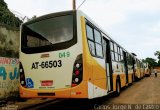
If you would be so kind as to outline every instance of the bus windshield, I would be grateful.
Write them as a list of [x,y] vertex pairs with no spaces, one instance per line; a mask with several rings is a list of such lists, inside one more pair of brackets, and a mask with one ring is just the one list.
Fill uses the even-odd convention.
[[[24,26],[24,28],[22,28],[22,36],[24,40],[23,44],[22,42],[23,47],[29,48],[36,47],[42,47],[56,44],[69,41],[72,39],[73,39],[73,15],[64,15],[66,16],[62,16],[50,18],[44,19],[37,22],[31,23],[27,25]],[[24,31],[26,32],[23,32]]]

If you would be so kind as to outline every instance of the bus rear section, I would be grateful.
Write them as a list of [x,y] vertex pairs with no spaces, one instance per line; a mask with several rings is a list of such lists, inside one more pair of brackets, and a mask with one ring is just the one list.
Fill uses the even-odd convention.
[[151,68],[149,64],[148,63],[144,63],[145,71],[145,76],[148,76],[148,78],[151,74]]
[[65,12],[47,15],[28,22],[22,25],[21,29],[21,33],[20,62],[20,96],[24,98],[44,97],[49,98],[77,98],[87,98],[87,84],[83,80],[83,61],[82,46],[81,39],[77,38],[77,34],[76,11],[69,11]]

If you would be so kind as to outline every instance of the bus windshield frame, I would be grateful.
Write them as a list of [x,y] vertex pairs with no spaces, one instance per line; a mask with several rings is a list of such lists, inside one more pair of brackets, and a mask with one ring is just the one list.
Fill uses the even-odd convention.
[[[27,54],[40,53],[54,51],[59,50],[66,49],[77,43],[77,34],[76,29],[77,31],[76,22],[76,11],[69,11],[65,12],[57,13],[47,15],[37,18],[34,19],[28,22],[23,24],[21,28],[21,51]],[[44,26],[51,30],[53,28],[57,29],[58,27],[58,25],[61,30],[57,30],[59,31],[59,34],[66,33],[64,34],[64,40],[62,35],[61,35],[62,37],[59,35],[59,37],[57,32],[57,39],[59,38],[61,40],[52,40],[54,37],[53,33],[54,34],[56,34],[52,31],[50,32],[52,33],[46,33],[49,32],[47,29],[45,30]],[[65,32],[64,31],[63,33],[61,28],[65,28],[67,29],[67,25],[72,29],[65,30],[63,29]],[[42,27],[43,25],[40,25],[40,27],[38,27],[38,22],[39,24],[41,23],[45,25]],[[57,20],[57,24],[56,21],[55,24],[50,24],[53,23],[54,23],[54,20]],[[67,21],[73,24],[70,25],[66,22]],[[48,22],[51,21],[48,24],[49,27],[47,27],[47,20]],[[70,34],[70,37],[66,38],[68,34]],[[45,32],[39,32],[43,30],[42,28],[44,28],[44,31]],[[48,36],[50,35],[48,34],[53,35],[49,38]],[[71,31],[73,32],[69,33],[66,32],[69,31],[67,32]],[[59,23],[63,21],[64,21],[64,23]],[[38,42],[34,42],[35,39],[35,41],[37,40]],[[43,42],[41,43],[37,43],[39,42]],[[71,19],[71,20],[69,19],[70,17]],[[28,41],[30,40],[31,42]],[[72,18],[73,16],[73,20]],[[65,20],[66,17],[66,21]],[[53,41],[55,42],[52,42]]]

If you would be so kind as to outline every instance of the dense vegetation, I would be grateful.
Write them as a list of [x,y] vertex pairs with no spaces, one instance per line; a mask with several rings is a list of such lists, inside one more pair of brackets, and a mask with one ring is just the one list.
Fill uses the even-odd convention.
[[22,22],[22,21],[17,17],[9,10],[7,4],[3,1],[5,0],[0,0],[0,24],[4,24],[8,25],[12,27],[19,27]]
[[156,57],[157,55],[158,61],[157,63],[156,59],[147,57],[147,58],[142,60],[143,62],[147,62],[153,67],[160,67],[160,51],[156,51],[154,54]]
[[5,0],[0,0],[0,57],[5,57],[18,58],[19,53],[18,55],[19,39],[19,29],[21,28],[19,28],[21,23],[23,22],[17,17],[9,10],[7,4],[3,1]]

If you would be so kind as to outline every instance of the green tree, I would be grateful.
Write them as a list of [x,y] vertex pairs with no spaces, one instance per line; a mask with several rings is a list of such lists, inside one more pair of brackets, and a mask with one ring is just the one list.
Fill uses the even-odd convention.
[[156,67],[157,65],[156,59],[147,57],[147,58],[142,60],[142,62],[146,62],[145,63],[147,62],[151,67]]
[[2,7],[7,8],[7,4],[3,1],[5,0],[0,0],[0,7]]
[[5,0],[0,0],[0,23],[8,25],[12,27],[19,27],[22,22],[22,20],[18,19],[20,18],[15,17],[15,15],[9,10],[7,4],[3,1]]
[[160,51],[156,51],[154,54],[156,57],[157,55],[158,61],[157,66],[160,66]]
[[160,61],[160,51],[156,51],[154,54],[156,57],[157,55],[157,57]]

